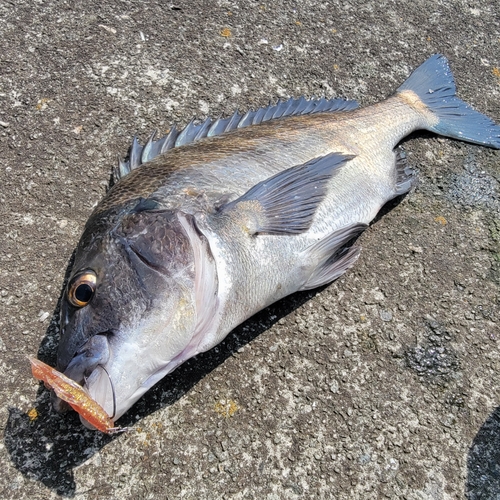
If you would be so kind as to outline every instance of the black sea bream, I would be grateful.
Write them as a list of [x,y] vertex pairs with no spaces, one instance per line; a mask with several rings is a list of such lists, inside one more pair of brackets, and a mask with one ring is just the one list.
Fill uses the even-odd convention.
[[445,56],[434,55],[415,71],[393,96],[378,104],[358,110],[355,101],[291,99],[240,116],[237,112],[230,118],[189,125],[180,133],[174,130],[168,136],[140,147],[135,139],[127,161],[121,162],[116,172],[117,181],[91,215],[78,246],[72,272],[62,301],[60,342],[56,367],[81,385],[116,420],[128,410],[149,388],[186,360],[217,345],[236,326],[270,304],[296,291],[310,289],[332,282],[356,262],[360,249],[351,243],[367,227],[387,201],[410,190],[414,178],[394,149],[400,140],[419,128],[461,140],[500,149],[500,127],[456,97],[454,81]]

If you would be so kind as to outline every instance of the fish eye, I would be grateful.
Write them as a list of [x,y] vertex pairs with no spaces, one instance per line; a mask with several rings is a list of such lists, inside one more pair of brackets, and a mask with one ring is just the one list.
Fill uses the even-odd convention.
[[96,275],[92,270],[87,270],[73,278],[68,288],[68,292],[67,294],[69,302],[74,306],[80,308],[86,306],[91,300],[95,292],[96,286]]

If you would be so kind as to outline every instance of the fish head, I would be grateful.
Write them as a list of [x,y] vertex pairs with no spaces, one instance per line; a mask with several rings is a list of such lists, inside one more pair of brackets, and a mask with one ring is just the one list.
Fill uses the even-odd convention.
[[[136,209],[123,213],[105,213],[90,219],[78,246],[72,271],[62,298],[61,311],[61,334],[57,357],[57,368],[70,378],[81,384],[115,421],[153,385],[176,366],[175,361],[186,349],[193,335],[196,318],[194,291],[194,269],[193,250],[185,230],[174,211]],[[54,407],[62,410],[62,402],[56,399]]]

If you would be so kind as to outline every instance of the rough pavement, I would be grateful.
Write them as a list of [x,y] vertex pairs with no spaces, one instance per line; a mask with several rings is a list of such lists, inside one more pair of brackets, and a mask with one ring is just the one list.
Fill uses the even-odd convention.
[[57,304],[68,262],[89,213],[105,192],[117,155],[124,156],[135,132],[144,140],[155,129],[165,132],[172,124],[267,104],[271,98],[306,95],[345,96],[368,106],[390,94],[430,54],[442,51],[450,60],[462,98],[500,122],[500,5],[497,0],[388,2],[384,1],[171,1],[5,1],[0,2],[0,155],[0,275],[0,424],[2,428],[0,497],[5,499],[73,497],[80,499],[321,498],[500,499],[500,194],[499,152],[419,133],[403,143],[410,163],[421,175],[416,190],[386,211],[359,240],[364,249],[356,267],[331,286],[314,293],[295,295],[264,311],[235,331],[221,346],[185,364],[145,396],[119,423],[132,426],[132,432],[111,438],[83,429],[75,414],[57,415],[50,409],[48,392],[31,378],[26,356],[35,354],[53,364],[57,342]]

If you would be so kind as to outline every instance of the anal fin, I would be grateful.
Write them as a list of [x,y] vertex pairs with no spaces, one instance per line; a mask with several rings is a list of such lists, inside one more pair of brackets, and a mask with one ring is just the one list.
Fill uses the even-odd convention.
[[394,197],[400,196],[409,192],[414,185],[416,184],[417,180],[416,172],[410,167],[408,165],[405,152],[401,149],[397,149],[396,154],[395,166],[396,172],[396,177],[395,192]]
[[349,243],[357,238],[368,226],[365,224],[359,223],[342,229],[322,239],[304,251],[304,259],[310,262],[320,262],[313,271],[307,281],[301,288],[301,290],[309,290],[330,283],[339,277],[349,269],[356,261],[359,256],[361,247],[349,246]]

